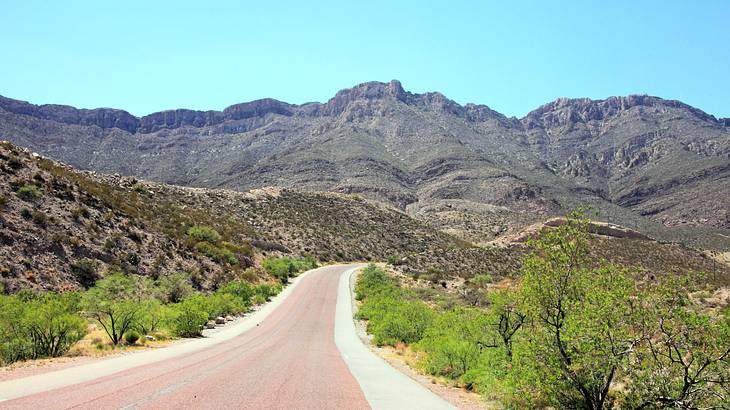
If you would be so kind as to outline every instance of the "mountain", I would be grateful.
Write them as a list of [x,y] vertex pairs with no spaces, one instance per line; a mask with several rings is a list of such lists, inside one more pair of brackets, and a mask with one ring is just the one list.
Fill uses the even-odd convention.
[[88,110],[56,105],[37,105],[0,97],[0,137],[79,168],[133,176],[183,186],[233,189],[243,191],[272,185],[306,191],[358,194],[397,208],[435,228],[471,242],[485,243],[584,204],[598,212],[597,218],[629,226],[658,239],[730,250],[730,215],[726,198],[730,197],[730,128],[726,119],[718,119],[684,103],[648,96],[612,97],[604,100],[560,99],[534,110],[521,119],[509,118],[483,105],[459,104],[438,93],[417,94],[405,91],[398,81],[365,83],[339,92],[326,103],[291,104],[269,99],[234,105],[222,111],[172,110],[137,118],[124,111],[104,108]]

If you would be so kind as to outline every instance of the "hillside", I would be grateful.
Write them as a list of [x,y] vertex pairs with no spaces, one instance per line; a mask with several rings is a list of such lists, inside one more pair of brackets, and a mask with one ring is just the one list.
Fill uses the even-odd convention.
[[[29,287],[52,289],[76,289],[89,286],[109,272],[115,271],[159,277],[176,272],[189,272],[194,285],[201,289],[215,289],[219,284],[238,277],[258,280],[267,277],[259,268],[263,257],[282,254],[311,255],[323,261],[392,260],[406,273],[427,276],[436,282],[455,277],[467,278],[480,273],[501,277],[517,274],[525,249],[518,241],[496,246],[477,247],[437,230],[394,208],[353,195],[304,192],[279,188],[268,188],[242,192],[180,187],[115,175],[82,172],[3,141],[0,147],[0,281],[8,293]],[[729,276],[730,269],[683,245],[660,243],[640,237],[630,239],[604,235],[595,252],[605,259],[643,268],[647,274],[659,275],[697,270],[715,272],[720,281]],[[194,226],[210,226],[222,235],[216,249],[198,247],[187,231]],[[233,265],[223,253],[227,249],[237,260]]]
[[127,175],[179,185],[244,191],[269,186],[290,187],[298,190],[354,193],[389,204],[439,229],[474,243],[484,243],[582,204],[594,207],[600,219],[632,227],[657,239],[681,242],[695,246],[730,249],[730,216],[726,199],[730,194],[730,129],[726,122],[680,102],[645,96],[612,97],[605,100],[561,99],[538,108],[521,119],[508,118],[483,105],[460,105],[438,93],[415,94],[405,91],[398,82],[367,83],[341,91],[327,102],[295,105],[269,99],[234,105],[222,111],[171,110],[138,118],[118,109],[81,110],[59,105],[37,105],[0,97],[0,137],[80,168]]

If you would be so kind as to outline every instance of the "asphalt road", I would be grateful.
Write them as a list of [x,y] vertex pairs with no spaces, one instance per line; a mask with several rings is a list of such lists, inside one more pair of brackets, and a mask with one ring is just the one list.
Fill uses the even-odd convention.
[[87,408],[91,409],[174,408],[216,409],[231,408],[274,409],[451,408],[447,403],[414,381],[399,373],[371,352],[357,339],[351,319],[349,281],[353,265],[324,267],[308,272],[265,310],[252,316],[249,321],[220,335],[127,358],[122,357],[16,380],[0,383],[0,409]]

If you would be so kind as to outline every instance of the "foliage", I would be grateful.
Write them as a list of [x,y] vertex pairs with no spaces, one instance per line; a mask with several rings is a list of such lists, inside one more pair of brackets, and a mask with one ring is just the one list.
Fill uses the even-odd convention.
[[29,201],[34,200],[39,198],[43,195],[41,191],[35,184],[27,184],[17,189],[16,194],[22,199]]
[[181,337],[197,337],[201,335],[203,326],[209,319],[209,314],[207,310],[207,302],[205,297],[201,295],[194,295],[185,299],[181,302],[172,306],[171,320],[170,323],[174,334]]
[[98,281],[94,287],[88,290],[84,296],[85,311],[101,325],[114,345],[118,345],[123,338],[125,333],[136,325],[140,308],[139,304],[135,302],[136,294],[135,282],[129,276],[119,273],[114,273]]
[[[708,282],[700,275],[689,272],[678,278],[664,278],[657,282],[641,282],[637,273],[590,257],[588,220],[579,212],[569,215],[565,224],[542,233],[538,239],[528,242],[533,252],[524,261],[521,276],[513,287],[502,290],[488,285],[490,278],[475,276],[467,286],[484,288],[483,302],[477,307],[428,306],[415,299],[417,293],[404,289],[384,271],[372,266],[363,271],[356,285],[356,298],[363,301],[357,317],[368,320],[368,330],[379,344],[413,343],[413,348],[419,351],[420,365],[426,372],[455,380],[511,408],[579,408],[599,410],[612,408],[678,409],[726,408],[730,398],[730,308],[725,312],[710,311],[695,303],[690,296]],[[418,315],[403,312],[426,310]]]
[[52,292],[41,294],[26,293],[13,296],[0,296],[0,362],[9,363],[19,360],[59,356],[67,352],[71,345],[83,337],[86,331],[86,323],[78,314],[78,295],[74,293],[57,294]]
[[190,275],[185,272],[176,272],[159,278],[158,286],[163,295],[163,301],[171,303],[176,303],[180,302],[187,297],[193,294],[195,291],[190,282]]
[[125,335],[125,340],[128,345],[133,345],[140,339],[140,335],[135,331],[134,330],[127,332]]
[[270,258],[264,259],[263,266],[266,271],[284,284],[288,282],[289,277],[293,276],[298,273],[308,270],[313,269],[317,267],[317,262],[310,256],[307,257],[296,259],[288,257]]
[[364,302],[358,313],[359,318],[368,320],[368,331],[374,335],[374,342],[379,345],[402,343],[415,343],[422,339],[434,316],[433,311],[424,303],[415,299],[414,295],[401,288],[393,281],[389,279],[381,282],[388,274],[372,265],[364,270],[356,290]]
[[221,240],[221,235],[214,229],[208,226],[193,226],[188,229],[187,235],[196,240],[214,244]]

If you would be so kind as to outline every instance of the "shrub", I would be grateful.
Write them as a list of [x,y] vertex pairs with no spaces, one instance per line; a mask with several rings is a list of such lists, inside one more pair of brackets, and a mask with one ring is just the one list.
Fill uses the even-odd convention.
[[193,226],[188,229],[187,235],[196,240],[211,243],[209,244],[214,244],[221,240],[221,235],[214,229],[210,227],[206,226]]
[[140,335],[135,331],[130,331],[125,334],[125,341],[126,341],[128,345],[134,345],[140,339]]
[[140,312],[138,315],[135,328],[143,335],[149,335],[158,330],[164,321],[167,312],[159,300],[153,299],[142,300],[139,304]]
[[289,278],[300,272],[316,268],[317,264],[316,260],[311,256],[307,256],[300,259],[293,259],[288,257],[272,258],[268,258],[264,260],[263,265],[264,269],[270,274],[276,278],[282,283],[287,283]]
[[221,248],[217,246],[205,241],[201,241],[195,245],[195,249],[209,257],[217,262],[221,263],[225,263],[231,265],[238,265],[239,263],[238,259],[235,256],[229,249]]
[[180,337],[197,337],[202,335],[202,329],[209,318],[209,314],[207,310],[207,302],[204,296],[200,295],[195,295],[187,298],[177,304],[172,306],[171,321],[171,327],[174,334]]
[[78,295],[74,293],[60,294],[49,292],[42,294],[26,293],[14,296],[0,296],[0,362],[8,363],[19,360],[59,356],[67,352],[71,345],[82,338],[86,332],[86,323],[78,314]]
[[99,279],[98,268],[98,262],[95,260],[85,258],[75,261],[70,264],[71,271],[78,282],[87,289],[91,287]]
[[26,184],[18,189],[16,193],[21,199],[28,201],[34,200],[41,197],[42,193],[36,185],[32,184]]
[[250,306],[251,300],[255,293],[255,289],[248,283],[242,280],[233,281],[218,289],[217,293],[224,294],[229,294],[233,296],[237,299],[242,303],[244,307]]
[[20,211],[20,214],[23,219],[28,220],[32,219],[33,217],[33,213],[30,209],[26,208],[22,208]]
[[255,298],[260,297],[262,301],[256,304],[260,304],[266,301],[270,300],[270,298],[277,295],[281,292],[282,288],[282,284],[277,284],[273,285],[271,284],[265,283],[259,285],[254,288]]
[[158,285],[166,301],[172,303],[177,303],[181,301],[194,293],[194,290],[190,282],[190,274],[185,272],[177,272],[164,276],[160,277]]
[[31,215],[33,222],[37,225],[41,227],[46,227],[47,225],[48,218],[43,212],[39,211],[32,211]]

